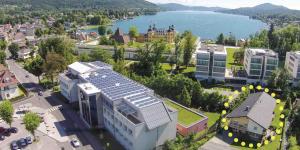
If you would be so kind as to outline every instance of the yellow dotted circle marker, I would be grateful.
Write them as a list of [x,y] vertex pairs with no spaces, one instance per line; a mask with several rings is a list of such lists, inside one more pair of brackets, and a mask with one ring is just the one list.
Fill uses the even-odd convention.
[[269,143],[268,139],[267,141],[266,139],[264,142],[265,145],[268,145]]
[[277,138],[275,136],[271,136],[271,140],[273,141]]
[[230,131],[228,134],[228,137],[232,137],[233,135]]
[[251,90],[255,87],[253,85],[249,85],[249,89]]
[[236,90],[235,89],[234,94],[238,95],[240,93],[238,92],[240,91]]
[[278,104],[282,101],[279,99],[277,99],[276,102]]
[[225,102],[224,105],[227,109],[229,107],[229,103],[227,102]]
[[286,118],[285,117],[284,114],[281,114],[280,117],[282,119]]
[[253,148],[253,144],[251,142],[249,145],[250,148]]
[[238,138],[234,138],[234,142],[237,143],[239,141]]
[[283,127],[284,123],[283,122],[279,122],[279,126],[282,127]]
[[226,110],[222,110],[222,114],[225,115],[227,113]]
[[267,93],[270,91],[268,90],[270,89],[266,88],[263,90]]
[[241,146],[245,146],[247,144],[245,142],[241,142]]
[[276,129],[276,132],[277,134],[281,134],[281,130],[280,129]]
[[232,101],[233,100],[233,96],[230,95],[228,98],[229,101]]
[[222,121],[224,123],[227,121],[226,118],[223,118]]
[[272,93],[271,96],[274,97],[277,95],[274,93]]
[[283,109],[283,106],[280,106],[279,109],[281,111],[283,111],[284,107]]
[[259,84],[256,88],[257,90],[261,90],[262,88]]
[[257,146],[258,148],[261,147],[261,143],[257,143]]
[[242,91],[246,91],[246,87],[242,87],[242,89],[241,87]]
[[224,126],[224,130],[226,131],[230,128],[228,126]]

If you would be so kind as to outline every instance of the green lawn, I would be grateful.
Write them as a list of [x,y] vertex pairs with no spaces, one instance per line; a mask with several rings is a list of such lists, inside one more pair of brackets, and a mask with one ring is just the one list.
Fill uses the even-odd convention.
[[276,107],[274,111],[275,112],[275,116],[272,122],[272,126],[277,127],[275,128],[279,128],[280,119],[281,111],[280,112],[279,108],[281,105],[284,109],[285,102],[281,102],[281,103],[276,105]]
[[208,117],[208,128],[212,126],[214,124],[215,124],[218,119],[219,119],[220,115],[219,113],[211,112],[204,112],[204,115]]
[[[233,55],[236,50],[238,50],[238,48],[227,48],[226,51],[227,51],[227,55],[226,68],[228,69],[232,68],[230,67],[235,64],[234,61]],[[236,66],[242,66],[240,64],[236,64]]]
[[[184,66],[180,66],[180,72],[183,73],[195,72],[196,71],[196,67],[187,67],[187,68]],[[161,63],[162,69],[168,72],[172,71],[171,70],[171,65],[170,67],[169,63]]]
[[88,25],[83,28],[85,30],[94,29],[98,28],[99,25]]
[[189,110],[185,109],[185,108],[178,105],[168,100],[165,100],[165,103],[169,106],[170,106],[175,109],[178,110],[178,122],[183,125],[188,126],[195,122],[200,120],[204,118],[203,117]]

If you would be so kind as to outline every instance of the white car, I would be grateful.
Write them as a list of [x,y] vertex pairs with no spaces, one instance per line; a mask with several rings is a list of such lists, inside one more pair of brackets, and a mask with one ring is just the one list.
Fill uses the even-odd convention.
[[79,139],[78,141],[76,138],[74,138],[71,140],[71,144],[75,147],[79,147],[80,145]]

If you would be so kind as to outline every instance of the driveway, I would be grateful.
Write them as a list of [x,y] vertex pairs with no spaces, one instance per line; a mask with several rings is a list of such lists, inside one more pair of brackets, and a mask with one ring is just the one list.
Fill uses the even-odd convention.
[[216,136],[214,137],[207,142],[201,147],[200,146],[199,150],[237,150],[237,149],[232,147],[227,143],[223,141],[223,140]]

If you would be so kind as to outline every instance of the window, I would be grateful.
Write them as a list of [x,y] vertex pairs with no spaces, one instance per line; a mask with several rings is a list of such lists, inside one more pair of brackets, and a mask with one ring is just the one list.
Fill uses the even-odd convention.
[[275,70],[277,68],[274,66],[267,65],[266,69],[269,70]]
[[251,63],[250,67],[251,65],[251,69],[261,69],[261,65],[259,64],[253,64]]
[[250,74],[253,75],[260,75],[261,74],[260,70],[250,70]]
[[257,127],[252,128],[255,130],[257,130]]
[[251,58],[251,63],[262,63],[262,62],[261,58]]
[[128,130],[129,135],[132,135],[132,131],[133,130],[129,129]]
[[225,62],[214,62],[214,66],[225,67]]
[[277,60],[275,59],[267,59],[267,64],[276,65],[277,65]]

